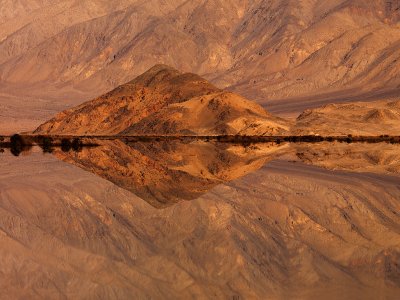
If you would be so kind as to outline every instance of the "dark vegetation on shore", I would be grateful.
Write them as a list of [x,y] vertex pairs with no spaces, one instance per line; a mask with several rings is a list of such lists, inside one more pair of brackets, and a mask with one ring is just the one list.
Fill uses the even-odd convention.
[[5,148],[10,150],[11,153],[15,156],[19,156],[23,152],[27,152],[31,150],[33,146],[37,146],[41,147],[44,153],[52,153],[56,148],[60,148],[63,152],[67,152],[72,151],[79,152],[85,147],[95,147],[99,145],[88,141],[83,140],[79,137],[69,138],[54,138],[56,137],[37,135],[39,136],[27,136],[16,134],[13,135],[8,137],[6,136],[0,136],[0,153],[4,151]]
[[100,139],[120,139],[129,142],[147,142],[169,140],[189,141],[194,140],[213,141],[231,143],[251,144],[256,143],[270,142],[281,143],[287,142],[292,143],[310,143],[329,142],[352,143],[382,143],[382,142],[394,144],[400,144],[400,136],[391,136],[387,135],[375,136],[354,136],[350,135],[346,136],[331,136],[327,137],[311,135],[303,136],[237,136],[140,136],[118,137],[97,137]]
[[153,142],[171,140],[186,142],[197,140],[226,143],[237,143],[245,145],[260,143],[268,143],[273,142],[278,144],[283,143],[310,143],[329,142],[352,143],[383,143],[400,144],[400,136],[391,136],[387,135],[375,136],[330,136],[326,137],[314,135],[302,136],[215,136],[84,136],[80,137],[76,136],[60,136],[54,135],[50,136],[40,135],[22,135],[16,134],[12,136],[0,136],[0,153],[4,152],[4,149],[9,149],[13,155],[18,156],[23,152],[27,152],[35,145],[41,147],[44,153],[52,153],[55,148],[59,148],[64,152],[74,151],[79,152],[85,147],[98,147],[94,140],[105,140],[120,139],[126,143],[145,142]]

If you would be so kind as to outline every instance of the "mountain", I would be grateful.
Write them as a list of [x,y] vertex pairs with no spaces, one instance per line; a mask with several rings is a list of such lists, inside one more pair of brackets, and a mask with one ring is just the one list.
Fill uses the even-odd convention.
[[356,102],[348,104],[339,103],[326,105],[320,108],[307,110],[300,115],[296,120],[296,124],[292,129],[292,134],[316,134],[328,136],[329,135],[369,135],[373,136],[384,135],[391,135],[398,136],[400,133],[400,99],[393,101]]
[[[30,122],[24,128],[48,118],[53,112],[76,105],[114,88],[142,73],[156,63],[163,63],[184,71],[199,74],[218,86],[258,102],[274,113],[296,116],[305,109],[336,102],[382,100],[398,95],[400,83],[400,32],[399,28],[400,12],[400,0],[379,0],[375,1],[345,0],[318,1],[310,0],[239,0],[226,1],[210,0],[166,0],[84,1],[64,0],[52,1],[26,0],[12,1],[2,0],[0,8],[0,104],[13,111],[20,111],[20,118]],[[24,99],[13,104],[13,96]],[[25,109],[25,102],[34,107]]]
[[164,65],[157,65],[135,79],[94,100],[84,103],[79,106],[60,113],[54,118],[40,126],[34,133],[38,134],[89,135],[114,135],[118,134],[127,135],[183,135],[259,134],[260,135],[283,134],[287,132],[288,126],[286,121],[270,115],[259,105],[232,93],[220,90],[199,76],[191,73],[183,73]]

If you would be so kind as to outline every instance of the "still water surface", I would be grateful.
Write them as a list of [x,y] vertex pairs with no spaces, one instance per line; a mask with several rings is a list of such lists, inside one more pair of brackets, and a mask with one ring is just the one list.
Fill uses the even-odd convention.
[[400,146],[387,144],[270,144],[244,145],[198,142],[182,143],[170,142],[125,143],[119,140],[99,141],[100,146],[65,152],[55,148],[51,154],[43,154],[37,147],[16,157],[6,151],[0,154],[0,286],[3,298],[83,298],[154,299],[201,298],[228,299],[398,299],[400,291]]

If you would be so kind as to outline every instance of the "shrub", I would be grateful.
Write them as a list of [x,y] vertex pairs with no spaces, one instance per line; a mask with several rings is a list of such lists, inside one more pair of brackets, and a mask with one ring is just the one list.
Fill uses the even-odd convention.
[[73,150],[77,152],[80,152],[82,150],[83,146],[83,145],[80,139],[78,138],[74,138],[71,145]]
[[44,153],[52,153],[53,151],[53,139],[49,137],[43,137],[41,143],[42,148]]
[[70,140],[66,138],[63,138],[61,141],[61,150],[64,152],[69,152],[71,150],[72,146],[72,144]]
[[15,156],[19,156],[20,154],[24,149],[26,145],[25,146],[25,142],[21,136],[17,134],[14,134],[10,139],[10,148],[11,153]]

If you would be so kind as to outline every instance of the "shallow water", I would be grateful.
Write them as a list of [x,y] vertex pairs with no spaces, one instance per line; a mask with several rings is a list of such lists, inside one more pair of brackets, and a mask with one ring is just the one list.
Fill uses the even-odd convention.
[[36,148],[15,158],[7,151],[0,153],[0,287],[4,298],[134,298],[307,299],[397,299],[400,292],[400,146],[387,144],[272,144],[241,145],[199,142],[183,143],[176,142],[130,143],[115,140],[101,142],[99,147],[83,149],[79,152],[64,152],[55,148],[52,154],[43,154]]

